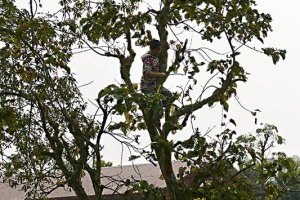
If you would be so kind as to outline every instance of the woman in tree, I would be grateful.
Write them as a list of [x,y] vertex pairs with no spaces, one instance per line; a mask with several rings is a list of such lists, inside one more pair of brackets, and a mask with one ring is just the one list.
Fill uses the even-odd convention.
[[[161,78],[165,78],[167,77],[166,73],[160,71],[160,65],[158,57],[159,56],[161,52],[162,46],[161,42],[158,40],[152,40],[150,43],[150,50],[141,57],[143,62],[143,74],[141,80],[141,91],[146,94],[149,93],[155,93],[158,91],[159,87],[158,80]],[[172,93],[167,89],[164,87],[160,87],[160,91],[162,95],[166,96],[167,99],[162,101],[163,106],[166,107],[166,115],[169,115],[169,109],[170,105],[168,105],[168,99],[172,98]]]

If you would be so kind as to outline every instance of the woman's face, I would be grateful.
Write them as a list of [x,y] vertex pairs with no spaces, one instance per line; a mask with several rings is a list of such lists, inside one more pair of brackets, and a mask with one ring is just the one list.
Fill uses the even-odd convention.
[[151,51],[154,56],[159,56],[161,52],[162,48],[161,46],[157,48],[152,50]]

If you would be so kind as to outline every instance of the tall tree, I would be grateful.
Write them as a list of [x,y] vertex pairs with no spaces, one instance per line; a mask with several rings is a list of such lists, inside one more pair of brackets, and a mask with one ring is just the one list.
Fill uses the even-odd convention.
[[[189,119],[194,119],[194,113],[205,106],[211,106],[219,102],[227,112],[229,108],[228,100],[236,94],[238,83],[247,81],[248,75],[242,65],[238,62],[242,47],[250,47],[252,41],[263,41],[271,29],[271,15],[257,11],[255,1],[238,0],[234,1],[166,0],[151,2],[140,0],[106,0],[98,1],[76,0],[59,0],[59,10],[55,13],[38,14],[36,5],[39,3],[35,0],[29,0],[30,10],[21,10],[16,7],[13,0],[2,0],[1,5],[0,31],[1,47],[1,80],[0,84],[1,112],[1,153],[6,177],[17,176],[16,182],[26,180],[28,184],[57,181],[61,183],[56,185],[68,184],[82,200],[88,198],[80,183],[83,170],[87,171],[92,180],[96,197],[100,199],[102,187],[100,182],[101,160],[101,136],[105,133],[112,133],[121,129],[125,137],[129,131],[145,129],[149,134],[154,154],[143,151],[149,159],[157,161],[165,181],[170,199],[186,199],[186,187],[180,182],[172,168],[172,157],[175,152],[182,154],[181,160],[187,157],[181,150],[196,146],[198,161],[202,159],[200,151],[207,143],[196,129],[191,139],[174,144],[168,136],[186,127]],[[160,58],[161,71],[169,75],[181,71],[190,81],[180,92],[173,95],[170,115],[166,114],[161,128],[154,123],[161,109],[161,100],[165,98],[159,92],[154,94],[141,94],[131,79],[131,68],[136,58],[136,53],[141,46],[145,47],[154,36],[162,42],[163,46]],[[94,116],[88,116],[85,112],[86,105],[84,101],[69,67],[70,59],[74,54],[74,45],[92,50],[99,56],[116,58],[119,62],[120,74],[124,83],[120,85],[110,85],[100,91],[97,100],[97,106],[103,117],[100,121],[96,121],[98,110]],[[285,58],[285,50],[270,48],[263,48],[257,52],[271,56],[275,65],[281,57]],[[227,45],[228,53],[222,54],[216,50],[201,46],[204,42],[212,43],[218,40],[222,41]],[[199,93],[192,90],[199,82],[199,74],[209,74],[210,78]],[[112,114],[124,115],[126,120],[107,125],[108,116]],[[17,154],[5,157],[6,147],[15,147]],[[225,159],[222,153],[214,155],[215,147],[208,152],[218,161]],[[234,132],[226,129],[220,136],[231,139]],[[218,143],[225,153],[231,152],[232,145],[229,141],[228,149]],[[232,167],[236,161],[231,161]],[[44,188],[41,184],[36,187]],[[175,34],[183,32],[188,34]],[[165,79],[159,83],[164,84]]]
[[71,48],[78,39],[67,32],[71,28],[66,19],[58,22],[55,15],[44,14],[37,16],[37,12],[34,8],[36,1],[30,1],[30,10],[19,9],[14,5],[14,1],[5,1],[0,2],[0,19],[1,63],[0,72],[1,76],[0,87],[0,128],[1,170],[2,178],[12,186],[21,184],[28,197],[34,199],[43,198],[57,188],[67,186],[73,188],[77,196],[81,199],[89,199],[82,185],[81,179],[84,174],[88,174],[92,182],[96,198],[99,199],[105,186],[101,185],[101,166],[111,165],[102,160],[101,151],[103,147],[100,142],[103,135],[108,134],[119,140],[122,144],[137,150],[130,142],[134,139],[121,135],[110,133],[107,129],[107,125],[110,121],[109,116],[113,110],[105,99],[97,99],[97,109],[94,115],[90,115],[85,111],[87,104],[83,99],[77,83],[68,66],[73,53]]

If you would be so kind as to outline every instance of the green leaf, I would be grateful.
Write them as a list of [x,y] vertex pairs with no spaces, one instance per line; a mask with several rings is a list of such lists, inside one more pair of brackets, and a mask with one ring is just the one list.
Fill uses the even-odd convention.
[[226,101],[222,103],[223,107],[226,112],[228,112],[229,108],[229,105]]

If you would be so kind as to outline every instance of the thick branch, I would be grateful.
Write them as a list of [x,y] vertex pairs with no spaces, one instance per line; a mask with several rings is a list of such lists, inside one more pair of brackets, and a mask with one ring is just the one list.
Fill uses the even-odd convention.
[[[189,115],[195,111],[199,109],[208,104],[211,104],[219,101],[219,97],[226,92],[229,87],[234,83],[233,78],[233,70],[230,70],[225,81],[223,83],[222,87],[220,88],[215,89],[215,90],[211,96],[207,98],[200,101],[195,102],[195,103],[184,106],[179,109],[170,117],[170,121],[174,123],[178,121],[181,116],[185,115]],[[167,132],[171,131],[167,128],[163,131]],[[234,67],[233,65],[232,68]]]
[[156,18],[156,19],[158,23],[157,28],[160,40],[163,45],[163,47],[159,58],[161,66],[161,71],[164,72],[166,71],[168,58],[168,51],[167,53],[168,47],[168,32],[167,30],[168,20],[167,16],[169,12],[172,1],[173,0],[165,0],[165,3],[163,9],[159,12]]
[[125,57],[124,55],[119,55],[120,65],[121,63],[120,70],[121,76],[124,81],[131,91],[134,91],[130,77],[130,72],[132,64],[134,61],[135,56],[136,54],[132,48],[131,35],[129,27],[128,26],[128,30],[125,30],[125,35],[127,43],[127,49],[129,53],[129,56]]

